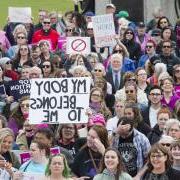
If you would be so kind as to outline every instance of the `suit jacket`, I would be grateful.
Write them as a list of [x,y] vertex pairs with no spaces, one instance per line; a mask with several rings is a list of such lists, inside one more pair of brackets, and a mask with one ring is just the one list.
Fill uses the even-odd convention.
[[[113,79],[113,73],[111,72],[107,72],[106,75],[106,79],[112,86],[112,94],[115,94],[116,92],[116,91]],[[118,90],[122,88],[124,84],[123,79],[123,74],[124,73],[120,72],[120,76],[121,80],[120,78],[120,84]]]

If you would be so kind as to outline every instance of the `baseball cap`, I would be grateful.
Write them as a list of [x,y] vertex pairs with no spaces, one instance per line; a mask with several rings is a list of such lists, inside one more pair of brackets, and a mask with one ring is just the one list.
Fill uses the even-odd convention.
[[95,16],[95,14],[93,12],[89,11],[87,12],[83,15],[90,17]]
[[115,5],[111,3],[109,4],[108,5],[107,3],[106,8],[110,7],[116,9]]
[[145,26],[144,22],[139,22],[137,25],[137,27],[142,28],[146,27]]
[[118,15],[117,13],[116,16],[116,17],[120,18],[124,17],[125,18],[129,17],[129,13],[126,11],[119,11]]

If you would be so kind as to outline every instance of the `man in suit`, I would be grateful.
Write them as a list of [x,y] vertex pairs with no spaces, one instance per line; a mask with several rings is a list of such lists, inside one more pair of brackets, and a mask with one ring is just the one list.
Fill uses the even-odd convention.
[[106,73],[106,79],[112,86],[112,94],[115,94],[117,90],[118,90],[123,87],[123,78],[122,80],[123,76],[122,72],[123,56],[120,54],[113,54],[110,59],[111,69],[111,71]]

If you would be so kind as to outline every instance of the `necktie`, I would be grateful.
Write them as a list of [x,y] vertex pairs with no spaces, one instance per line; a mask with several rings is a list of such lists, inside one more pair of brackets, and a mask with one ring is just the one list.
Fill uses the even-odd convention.
[[115,74],[115,90],[117,91],[119,89],[119,85],[118,74]]

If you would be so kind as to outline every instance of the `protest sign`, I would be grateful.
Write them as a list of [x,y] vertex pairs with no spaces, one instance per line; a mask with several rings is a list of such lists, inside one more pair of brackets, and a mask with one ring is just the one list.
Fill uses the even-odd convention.
[[66,53],[69,54],[90,54],[90,37],[67,37],[66,49]]
[[9,21],[12,22],[17,22],[26,23],[30,23],[31,21],[31,8],[29,7],[9,7],[8,10]]
[[6,91],[3,83],[1,86],[0,84],[0,93],[1,97],[2,95],[6,95]]
[[58,146],[56,147],[54,147],[50,148],[50,153],[51,155],[55,155],[60,154],[60,147]]
[[23,180],[38,180],[36,179],[41,180],[45,179],[43,178],[45,177],[41,174],[37,173],[32,173],[34,172],[29,173],[23,172],[22,179]]
[[22,97],[28,95],[30,95],[30,81],[28,80],[18,80],[16,81],[11,81],[8,83],[9,93],[12,97],[13,96],[15,101],[17,101]]
[[116,42],[114,38],[115,34],[115,29],[113,16],[112,14],[109,14],[105,15],[101,15],[92,17],[93,29],[95,40],[96,46],[99,47],[114,46]]
[[86,110],[89,106],[90,81],[90,77],[82,77],[80,78],[62,78],[32,79],[31,84],[30,97],[30,101],[29,118],[30,124],[39,124],[46,123],[50,124],[67,123],[88,123],[88,118],[86,114]]

